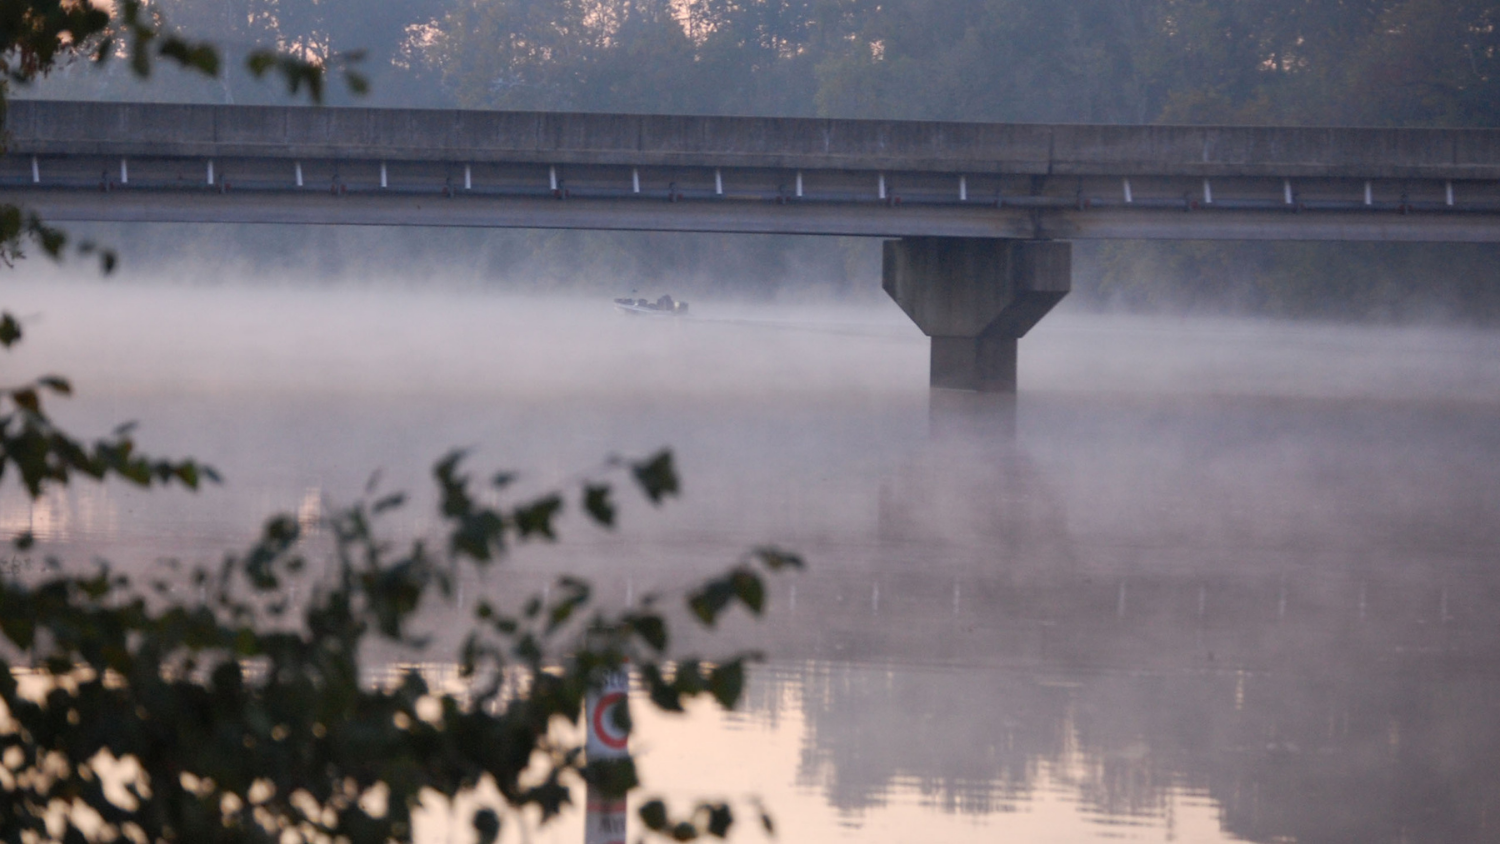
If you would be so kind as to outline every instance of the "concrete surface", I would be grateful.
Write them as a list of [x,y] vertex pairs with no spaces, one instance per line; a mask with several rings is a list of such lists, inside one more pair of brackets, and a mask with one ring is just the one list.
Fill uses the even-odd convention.
[[932,387],[1012,394],[1017,388],[1017,341],[1071,290],[1071,245],[1063,242],[1009,240],[986,238],[923,238],[885,241],[883,256],[883,288],[931,340],[930,381]]
[[1375,178],[1500,179],[1500,130],[1047,125],[695,116],[119,103],[12,100],[6,119],[10,153],[143,155],[196,157],[371,158],[428,161],[516,161],[687,166],[929,171],[1066,176],[1249,176]]

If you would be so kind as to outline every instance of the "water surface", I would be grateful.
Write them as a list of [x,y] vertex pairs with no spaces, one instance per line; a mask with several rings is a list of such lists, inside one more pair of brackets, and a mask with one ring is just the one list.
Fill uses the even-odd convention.
[[[266,514],[290,510],[312,525],[327,506],[359,496],[373,470],[418,499],[391,527],[410,534],[430,527],[427,469],[449,446],[471,446],[475,469],[518,468],[532,491],[572,482],[613,453],[640,455],[670,444],[684,476],[684,497],[659,510],[630,500],[613,534],[570,519],[558,545],[522,549],[501,579],[467,584],[466,603],[482,590],[538,588],[563,570],[595,577],[604,601],[618,604],[722,568],[753,543],[775,542],[804,552],[811,570],[773,583],[770,617],[682,643],[703,653],[750,645],[767,652],[741,712],[643,718],[636,741],[649,787],[677,798],[760,795],[790,841],[1500,841],[1500,517],[1500,337],[1472,331],[1054,314],[1024,339],[1013,439],[928,395],[926,342],[892,305],[747,307],[695,301],[691,320],[628,318],[597,301],[363,288],[180,287],[74,281],[14,283],[8,307],[31,318],[23,350],[5,361],[8,379],[58,370],[72,376],[80,397],[55,406],[59,417],[85,434],[137,419],[142,448],[212,461],[227,481],[197,494],[80,486],[30,505],[9,485],[0,496],[0,528],[35,530],[47,550],[81,564],[97,554],[141,570],[165,554],[203,562],[248,541]],[[542,836],[572,841],[579,823],[571,817]]]

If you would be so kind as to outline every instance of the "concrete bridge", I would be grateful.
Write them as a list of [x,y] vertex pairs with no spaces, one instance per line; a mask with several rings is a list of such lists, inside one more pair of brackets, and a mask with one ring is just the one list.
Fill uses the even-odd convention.
[[11,101],[6,119],[8,146],[0,161],[0,201],[33,208],[49,220],[513,227],[840,235],[886,237],[883,286],[932,340],[932,385],[1001,393],[1015,390],[1016,341],[1070,290],[1070,240],[1102,238],[1500,242],[1500,130],[1416,130],[973,124],[965,123]]

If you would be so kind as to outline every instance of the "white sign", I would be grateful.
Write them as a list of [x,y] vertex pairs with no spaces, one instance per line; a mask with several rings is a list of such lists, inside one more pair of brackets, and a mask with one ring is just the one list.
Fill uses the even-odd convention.
[[612,674],[598,691],[589,693],[586,699],[587,736],[586,743],[587,758],[592,760],[628,757],[628,729],[621,725],[621,714],[616,708],[628,706],[629,678],[627,673],[622,670]]

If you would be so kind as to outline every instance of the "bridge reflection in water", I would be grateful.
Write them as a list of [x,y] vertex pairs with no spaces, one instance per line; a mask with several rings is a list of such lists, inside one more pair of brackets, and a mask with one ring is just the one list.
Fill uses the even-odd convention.
[[[772,653],[795,658],[763,667],[752,686],[748,729],[798,730],[797,783],[824,798],[859,841],[904,840],[885,826],[909,805],[973,819],[991,836],[1060,839],[1323,841],[1483,841],[1500,839],[1494,816],[1500,794],[1500,587],[1492,534],[1460,506],[1445,514],[1423,505],[1391,505],[1402,489],[1355,490],[1378,481],[1375,466],[1344,463],[1348,477],[1316,481],[1334,500],[1316,506],[1284,475],[1281,506],[1264,487],[1209,506],[1254,511],[1260,542],[1221,542],[1210,529],[1190,538],[1164,536],[1176,520],[1169,515],[1129,536],[1093,537],[1077,491],[1045,459],[1017,449],[949,440],[923,446],[881,484],[879,542],[864,554],[864,570],[814,571],[784,595],[771,625]],[[1207,422],[1227,431],[1257,421],[1265,407],[1206,408],[1190,404],[1147,414],[1158,435],[1184,446],[1170,429]],[[1304,446],[1355,409],[1315,407],[1277,412]],[[1422,418],[1426,432],[1447,447],[1489,415],[1459,413],[1448,419]],[[1137,489],[1142,511],[1191,505],[1143,485]],[[1277,508],[1324,510],[1317,528],[1290,518],[1276,537]],[[1405,484],[1421,485],[1447,469],[1414,461]],[[1376,442],[1416,421],[1408,416],[1374,422]],[[1366,524],[1362,537],[1346,537],[1341,522]],[[1182,482],[1177,466],[1163,465],[1169,488]],[[1049,815],[1058,801],[1069,806],[1066,822]],[[1455,489],[1477,478],[1448,474]],[[1110,421],[1130,428],[1128,412]],[[1238,480],[1258,486],[1252,471]]]
[[[1444,499],[1493,482],[1489,468],[1452,471],[1441,454],[1476,431],[1489,410],[1387,415],[1363,441],[1336,445],[1323,436],[1370,407],[1275,408],[1281,448],[1333,449],[1322,467],[1262,469],[1281,481],[1275,490],[1240,463],[1230,435],[1212,445],[1240,474],[1223,485],[1188,481],[1183,472],[1204,458],[1190,432],[1247,430],[1266,421],[1266,403],[1159,402],[1102,416],[1097,405],[1042,397],[1018,414],[1023,444],[1040,424],[1055,431],[1035,447],[952,434],[990,421],[943,418],[941,434],[915,446],[869,489],[873,533],[804,538],[813,570],[776,586],[769,620],[679,642],[685,652],[714,653],[736,644],[763,648],[772,659],[752,671],[745,708],[728,716],[702,706],[687,720],[656,716],[638,699],[636,746],[648,784],[671,797],[760,795],[777,812],[787,841],[993,840],[997,836],[1164,841],[1493,841],[1500,768],[1500,586],[1490,529]],[[1126,462],[1157,465],[1159,488],[1137,466],[1108,466],[1136,500],[1107,515],[1087,513],[1088,486],[1048,451],[1108,424],[1128,437],[1149,426],[1165,443]],[[701,538],[665,536],[620,547],[591,572],[606,602],[617,603],[678,580],[670,573],[703,560]],[[1343,460],[1406,430],[1416,420],[1442,446],[1419,460],[1405,454],[1410,478],[1379,491],[1384,465]],[[558,569],[521,562],[491,589],[540,590]],[[1444,474],[1452,486],[1420,502],[1404,501],[1402,488]],[[543,840],[577,841],[577,816],[544,833]],[[1203,523],[1201,507],[1227,514],[1221,533]],[[1254,539],[1235,538],[1235,515],[1254,521]],[[1294,516],[1304,508],[1322,509],[1311,522]],[[1345,536],[1349,525],[1366,525],[1363,538]],[[1191,538],[1172,534],[1188,523],[1199,527]],[[466,604],[486,585],[465,584]],[[1346,477],[1322,475],[1340,463]],[[1176,465],[1164,454],[1189,451]]]

